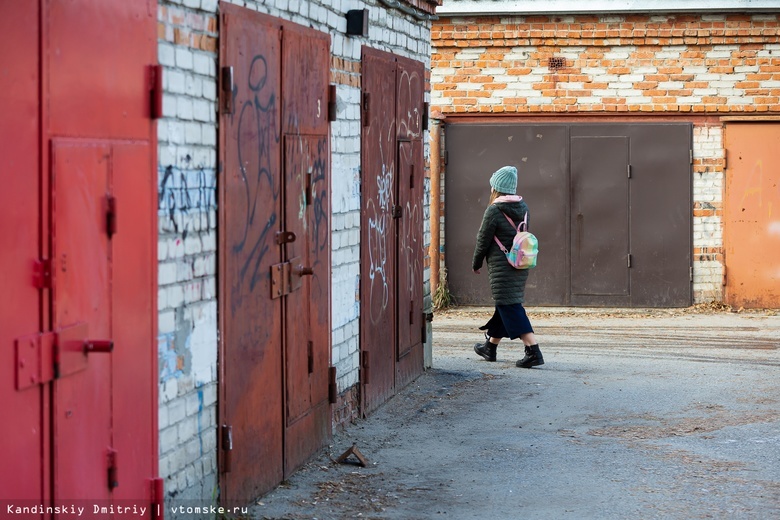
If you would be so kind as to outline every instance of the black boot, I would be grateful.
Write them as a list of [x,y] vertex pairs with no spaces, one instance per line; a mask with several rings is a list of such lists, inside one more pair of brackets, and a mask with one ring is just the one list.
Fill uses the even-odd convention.
[[474,347],[475,352],[486,360],[492,362],[496,362],[496,357],[497,345],[490,342],[489,337],[483,345],[477,344]]
[[530,368],[534,366],[544,365],[544,360],[538,344],[537,345],[525,346],[525,355],[523,359],[517,361],[516,364],[517,367],[526,368]]

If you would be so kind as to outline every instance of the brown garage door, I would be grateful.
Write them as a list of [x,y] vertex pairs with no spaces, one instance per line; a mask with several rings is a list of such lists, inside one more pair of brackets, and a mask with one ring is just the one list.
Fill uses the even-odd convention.
[[505,163],[519,167],[518,190],[530,207],[530,228],[540,239],[539,263],[530,276],[526,292],[528,305],[569,305],[651,307],[674,307],[691,305],[691,250],[692,246],[691,151],[691,124],[473,124],[459,123],[446,126],[447,169],[445,183],[445,254],[450,290],[457,303],[468,305],[493,305],[486,278],[471,274],[471,261],[476,233],[489,197],[489,175]]

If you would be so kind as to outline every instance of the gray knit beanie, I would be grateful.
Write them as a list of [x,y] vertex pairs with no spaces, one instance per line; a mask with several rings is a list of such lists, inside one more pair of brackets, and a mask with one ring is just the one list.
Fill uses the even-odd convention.
[[493,173],[490,179],[490,184],[493,189],[500,193],[513,195],[516,194],[517,182],[517,169],[512,166],[504,166]]

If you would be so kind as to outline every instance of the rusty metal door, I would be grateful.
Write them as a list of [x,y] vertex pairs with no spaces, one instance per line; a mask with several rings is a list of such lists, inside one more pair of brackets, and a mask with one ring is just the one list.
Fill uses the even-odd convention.
[[416,378],[423,370],[424,317],[423,312],[423,166],[424,64],[370,48],[363,47],[362,55],[361,216],[361,311],[360,330],[362,410],[366,415],[391,397],[396,390]]
[[362,405],[364,415],[373,410],[393,395],[395,388],[396,303],[395,299],[396,275],[396,222],[393,213],[396,202],[394,190],[396,170],[396,137],[397,131],[395,113],[396,63],[393,55],[365,47],[362,51],[362,123],[361,148],[361,220],[360,333]]
[[396,106],[398,137],[397,173],[395,185],[395,195],[401,210],[396,239],[397,306],[396,387],[401,389],[421,374],[424,366],[423,351],[426,330],[423,309],[423,199],[424,163],[422,138],[423,134],[424,65],[420,62],[398,57],[397,62]]
[[220,61],[227,76],[221,79],[222,114],[220,130],[223,181],[219,184],[220,254],[221,406],[220,446],[221,498],[225,503],[250,499],[272,488],[283,478],[282,317],[282,299],[272,297],[271,267],[281,263],[282,188],[280,148],[281,42],[279,23],[265,16],[250,16],[247,12],[220,4],[221,14]]
[[628,137],[594,137],[572,137],[570,142],[571,176],[571,299],[573,305],[592,305],[606,302],[610,305],[627,305],[629,293],[629,246]]
[[724,222],[725,302],[735,307],[758,308],[775,308],[780,306],[780,270],[777,259],[780,252],[780,219],[775,208],[780,208],[780,163],[776,151],[780,145],[780,125],[769,123],[728,123],[725,130],[725,140],[727,160],[724,199]]
[[540,240],[539,263],[529,276],[525,299],[528,305],[584,305],[650,307],[686,306],[691,304],[692,194],[691,174],[692,126],[688,123],[660,124],[635,123],[615,124],[456,124],[446,126],[448,161],[446,183],[446,257],[450,290],[458,304],[493,305],[486,279],[470,273],[475,238],[489,195],[488,176],[504,163],[518,166],[518,192],[529,204],[531,229]]
[[330,260],[329,183],[328,96],[330,38],[326,34],[288,23],[283,29],[283,54],[284,72],[282,82],[284,153],[284,230],[295,234],[298,238],[285,244],[284,261],[290,265],[292,286],[285,300],[284,318],[285,386],[285,476],[289,476],[325,443],[330,433],[331,420],[328,399],[328,368],[330,357]]
[[220,490],[222,503],[245,503],[273,488],[315,452],[330,436],[330,409],[328,405],[330,346],[330,275],[328,95],[329,36],[233,5],[221,3],[221,118],[220,137],[223,178],[219,188],[221,241],[220,274],[221,383],[220,388]]
[[[85,1],[72,2],[20,3],[2,14],[23,31],[32,53],[25,63],[3,63],[3,77],[23,89],[3,107],[15,126],[3,141],[8,143],[12,190],[7,192],[12,212],[2,212],[2,224],[21,231],[3,250],[2,270],[19,276],[7,285],[17,285],[19,306],[2,313],[14,323],[0,328],[3,352],[15,354],[13,377],[5,378],[1,393],[13,416],[29,420],[27,410],[36,415],[38,424],[10,423],[4,439],[19,433],[18,443],[6,444],[15,453],[2,456],[6,461],[21,456],[20,471],[2,482],[2,498],[31,498],[43,503],[88,500],[100,507],[130,501],[142,508],[161,498],[161,481],[157,479],[156,274],[156,138],[151,101],[161,95],[152,82],[156,57],[156,7],[153,2]],[[21,336],[15,327],[29,325],[36,324]],[[89,76],[90,82],[72,82],[79,75]],[[119,46],[113,23],[122,28]],[[31,69],[43,71],[44,83]],[[111,70],[111,74],[93,74],[95,70]],[[112,28],[98,21],[112,19]],[[45,26],[45,36],[36,30]]]

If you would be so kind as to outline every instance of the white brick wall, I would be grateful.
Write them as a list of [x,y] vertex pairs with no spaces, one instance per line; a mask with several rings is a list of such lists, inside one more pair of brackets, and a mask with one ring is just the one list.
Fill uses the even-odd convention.
[[[180,34],[173,41],[163,40],[158,41],[158,59],[163,68],[163,118],[158,121],[159,163],[158,231],[159,333],[158,340],[160,389],[159,396],[159,471],[165,482],[166,495],[181,500],[200,500],[214,496],[216,488],[217,303],[216,298],[216,53],[196,48]],[[211,13],[199,11],[201,0],[187,0],[182,6],[180,2],[160,2],[158,18],[166,34],[175,35],[174,31],[206,34],[204,27]],[[203,1],[213,10],[217,3]]]

